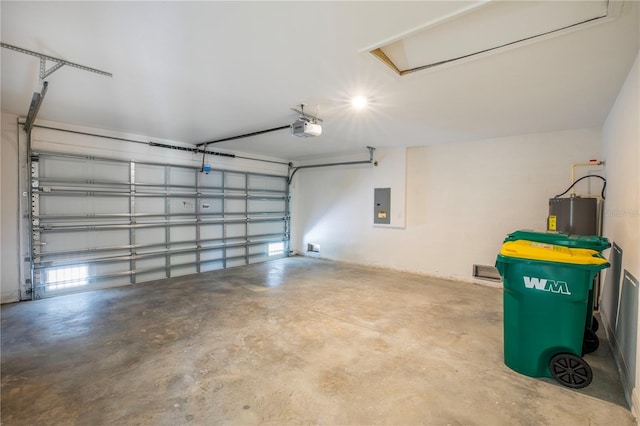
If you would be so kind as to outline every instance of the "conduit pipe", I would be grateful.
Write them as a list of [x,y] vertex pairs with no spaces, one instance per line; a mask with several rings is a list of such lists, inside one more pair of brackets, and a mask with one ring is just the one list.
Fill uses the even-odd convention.
[[373,147],[367,146],[369,153],[369,160],[354,161],[346,162],[324,163],[318,164],[293,167],[291,162],[289,167],[292,171],[290,175],[288,180],[288,184],[291,184],[293,178],[296,172],[301,169],[310,168],[314,168],[336,166],[350,165],[365,164],[372,164],[377,167],[378,162],[373,159],[373,153],[376,149]]
[[[604,165],[605,162],[594,159],[588,162],[578,163],[573,163],[571,166],[571,176],[570,183],[575,183],[575,168],[578,167],[591,166],[595,166]],[[571,192],[570,196],[576,196],[575,192],[575,188],[573,188]]]

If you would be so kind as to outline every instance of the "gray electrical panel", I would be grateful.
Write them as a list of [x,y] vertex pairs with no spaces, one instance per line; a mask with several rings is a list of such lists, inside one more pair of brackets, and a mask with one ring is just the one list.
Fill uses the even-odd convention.
[[390,224],[390,192],[391,188],[374,188],[374,224]]
[[578,235],[598,235],[599,231],[598,222],[598,200],[594,198],[571,197],[569,198],[553,198],[549,199],[549,207],[548,230],[561,232]]

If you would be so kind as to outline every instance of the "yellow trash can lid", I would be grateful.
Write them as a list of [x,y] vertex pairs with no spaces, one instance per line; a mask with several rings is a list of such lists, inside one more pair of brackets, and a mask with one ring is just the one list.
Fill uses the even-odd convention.
[[502,247],[500,255],[507,257],[572,264],[585,265],[599,265],[607,263],[607,260],[600,255],[597,251],[588,249],[572,248],[556,245],[525,240],[517,240],[505,242]]

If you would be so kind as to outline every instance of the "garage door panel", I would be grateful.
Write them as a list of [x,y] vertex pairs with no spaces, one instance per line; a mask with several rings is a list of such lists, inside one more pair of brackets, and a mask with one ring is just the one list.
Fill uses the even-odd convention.
[[114,182],[128,182],[129,178],[129,164],[95,160],[93,161],[88,161],[84,158],[60,157],[46,156],[40,160],[39,168],[40,172],[40,177],[48,178],[53,177],[60,179],[88,180]]
[[39,165],[40,177],[55,177],[63,179],[85,179],[89,177],[89,170],[86,161],[80,158],[51,157],[41,159]]
[[211,250],[204,250],[200,252],[200,259],[201,261],[222,260],[224,256],[224,250],[222,249],[213,249]]
[[205,272],[217,270],[222,269],[224,269],[225,265],[224,262],[220,261],[206,261],[201,264],[201,269],[200,267],[201,272]]
[[285,231],[285,221],[277,221],[273,222],[264,222],[248,223],[248,234],[254,236],[258,235],[273,234],[283,234]]
[[40,199],[40,216],[61,215],[85,215],[93,211],[89,205],[89,200],[90,199],[78,196],[59,196],[55,197],[51,196],[42,196]]
[[135,213],[144,214],[166,214],[166,203],[164,197],[138,197],[135,201]]
[[228,257],[234,257],[245,256],[245,249],[242,247],[229,247],[231,248],[227,248],[226,253]]
[[246,188],[246,176],[242,173],[226,172],[225,174],[224,185],[227,188],[234,189]]
[[121,250],[108,250],[104,251],[98,250],[85,250],[69,251],[41,252],[41,265],[44,267],[51,268],[71,266],[78,264],[88,265],[96,262],[100,262],[106,259],[128,259],[131,253],[129,249],[123,249]]
[[189,253],[185,254],[175,254],[170,256],[170,261],[172,266],[176,265],[195,264],[196,260],[196,256],[195,253]]
[[[89,263],[90,266],[89,271],[91,276],[104,276],[109,275],[122,274],[127,272],[131,270],[131,264],[129,260],[120,262],[96,263],[93,264]],[[127,276],[127,281],[129,280]]]
[[154,228],[150,228],[136,229],[135,234],[136,244],[141,245],[145,245],[160,244],[166,242],[166,233],[164,227],[156,227]]
[[282,179],[278,177],[274,177],[259,175],[248,175],[248,190],[261,190],[282,191],[286,191],[286,180]]
[[33,225],[31,232],[33,277],[36,298],[182,275],[246,264],[271,258],[268,241],[286,239],[285,220],[265,221],[271,217],[286,217],[287,176],[267,176],[236,171],[214,170],[205,175],[195,168],[140,163],[52,153],[37,153],[32,157]]
[[[194,197],[171,197],[169,200],[169,208],[171,213],[184,215],[183,214],[195,215],[195,209],[196,201]],[[171,220],[184,220],[184,217],[180,218],[175,217]]]
[[40,196],[40,215],[73,215],[102,214],[128,214],[129,210],[129,199],[121,197],[97,197],[74,195],[76,196],[56,195]]
[[121,164],[110,162],[106,162],[97,160],[92,162],[93,166],[86,169],[91,173],[91,177],[96,180],[105,181],[110,181],[125,182],[129,181],[130,169],[130,165],[126,163],[125,164]]
[[196,241],[196,226],[178,226],[176,227],[172,227],[170,231],[170,242],[175,242]]
[[223,212],[223,200],[219,198],[211,198],[205,197],[200,199],[197,204],[198,212],[202,214],[219,214]]
[[223,238],[223,230],[224,224],[209,224],[207,225],[200,225],[200,239],[203,240],[215,239],[219,239]]
[[116,277],[107,277],[103,278],[96,282],[92,282],[85,290],[92,290],[112,287],[116,287],[130,284],[130,280],[129,276],[118,276]]
[[249,258],[249,262],[250,264],[263,262],[268,260],[272,260],[276,259],[275,257],[267,255],[268,254],[262,253],[258,255],[254,255]]
[[196,176],[194,170],[174,167],[169,167],[169,183],[172,185],[187,186],[192,188],[195,187],[196,180]]
[[223,172],[218,170],[214,170],[207,174],[203,173],[198,173],[198,183],[200,187],[221,188],[223,185]]
[[149,281],[165,279],[166,277],[166,271],[164,270],[160,270],[158,271],[140,271],[136,274],[138,283],[139,282],[147,282]]
[[93,250],[97,248],[101,248],[119,246],[125,246],[129,244],[129,234],[128,230],[104,231],[91,231],[57,232],[42,233],[39,240],[43,243],[40,250],[44,253],[77,250]]
[[246,233],[244,224],[230,224],[225,226],[226,230],[226,237],[229,238],[236,238],[241,236],[245,236]]
[[267,253],[268,247],[267,243],[262,243],[260,244],[255,244],[249,247],[249,254],[254,255],[263,253]]
[[286,208],[286,202],[281,199],[276,199],[272,200],[249,200],[247,208],[248,212],[285,212]]
[[135,182],[142,184],[141,188],[145,186],[145,184],[152,184],[156,185],[163,184],[165,180],[165,176],[166,172],[165,167],[153,165],[137,164],[135,170]]
[[194,266],[183,266],[179,267],[175,267],[171,269],[171,276],[181,276],[186,275],[195,274],[198,272],[196,267]]
[[246,210],[246,204],[245,200],[239,199],[226,199],[225,202],[224,209],[225,213],[244,213]]
[[130,210],[129,203],[129,198],[120,196],[121,197],[88,197],[88,203],[89,213],[100,214],[128,214]]
[[231,258],[227,260],[226,264],[227,268],[233,267],[237,267],[241,266],[246,265],[246,262],[244,258]]
[[151,258],[137,259],[135,265],[136,271],[156,270],[160,268],[166,268],[166,256],[156,256]]

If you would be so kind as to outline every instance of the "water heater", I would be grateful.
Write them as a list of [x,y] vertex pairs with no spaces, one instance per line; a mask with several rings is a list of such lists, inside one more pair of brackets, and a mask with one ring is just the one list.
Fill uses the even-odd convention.
[[549,214],[547,227],[548,231],[554,231],[577,235],[599,235],[599,205],[597,198],[575,196],[567,198],[553,198],[549,199]]

